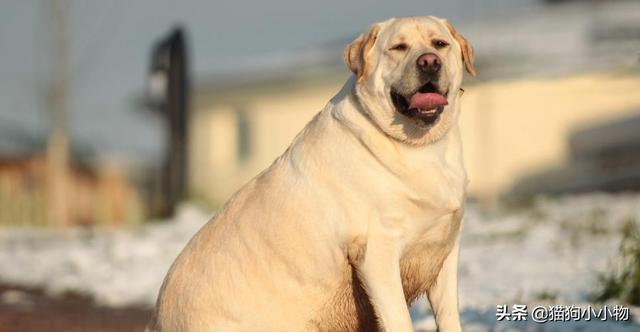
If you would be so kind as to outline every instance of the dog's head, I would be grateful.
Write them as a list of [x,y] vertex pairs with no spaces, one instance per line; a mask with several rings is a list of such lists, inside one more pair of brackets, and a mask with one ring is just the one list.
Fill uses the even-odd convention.
[[413,144],[421,144],[434,142],[445,134],[456,117],[456,103],[465,67],[470,75],[475,75],[473,64],[474,55],[473,50],[465,38],[455,30],[448,21],[431,16],[426,17],[395,18],[373,25],[369,31],[356,38],[344,51],[344,60],[356,77],[356,94],[365,110],[377,125],[391,137]]

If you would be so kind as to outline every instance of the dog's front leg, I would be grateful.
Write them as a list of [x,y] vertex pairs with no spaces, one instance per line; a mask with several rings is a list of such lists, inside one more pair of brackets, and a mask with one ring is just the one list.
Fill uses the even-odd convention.
[[461,331],[461,327],[459,315],[458,302],[457,277],[459,248],[459,236],[455,241],[454,245],[445,260],[434,284],[428,289],[427,294],[430,303],[434,314],[438,331],[442,332]]
[[403,290],[400,272],[400,254],[401,250],[399,238],[396,232],[390,231],[385,226],[378,229],[372,225],[368,235],[363,257],[354,263],[355,268],[373,307],[381,329],[387,332],[406,332],[413,331],[412,324]]

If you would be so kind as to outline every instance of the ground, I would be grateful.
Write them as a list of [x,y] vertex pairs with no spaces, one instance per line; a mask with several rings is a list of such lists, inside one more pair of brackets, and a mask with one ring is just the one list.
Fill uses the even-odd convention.
[[32,289],[11,285],[0,285],[0,332],[49,332],[54,331],[77,332],[142,332],[151,314],[150,310],[131,307],[112,308],[96,305],[88,296],[70,295],[53,297],[48,295],[41,289]]
[[[531,309],[536,306],[562,305],[591,306],[601,308],[604,304],[591,302],[591,296],[599,287],[598,276],[613,269],[618,262],[621,230],[630,223],[640,223],[640,194],[594,194],[538,199],[516,209],[512,207],[484,208],[470,203],[467,208],[462,232],[459,274],[460,308],[465,331],[640,331],[640,308],[629,306],[630,314],[627,320],[537,323],[530,321],[496,321],[497,305],[525,304]],[[191,206],[183,206],[172,221],[149,223],[134,229],[108,229],[104,228],[60,230],[0,228],[0,283],[18,285],[20,293],[4,291],[0,299],[0,331],[73,331],[74,325],[77,331],[138,331],[146,321],[163,278],[170,264],[188,240],[213,214]],[[428,305],[423,298],[413,305],[410,311],[417,331],[434,331],[435,325]],[[33,303],[29,308],[20,304],[25,297]],[[608,305],[626,305],[614,299]],[[86,294],[87,297],[70,296],[67,294]]]

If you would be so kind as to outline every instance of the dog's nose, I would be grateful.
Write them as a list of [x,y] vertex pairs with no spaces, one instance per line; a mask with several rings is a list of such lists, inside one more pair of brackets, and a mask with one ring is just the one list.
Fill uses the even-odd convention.
[[418,68],[424,72],[431,73],[435,73],[439,72],[442,66],[441,61],[437,54],[431,53],[425,53],[420,56],[417,61]]

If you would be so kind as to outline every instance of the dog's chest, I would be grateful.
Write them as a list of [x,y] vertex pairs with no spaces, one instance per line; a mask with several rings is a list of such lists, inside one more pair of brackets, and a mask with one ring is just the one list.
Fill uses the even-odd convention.
[[400,200],[408,203],[402,210],[406,213],[405,217],[408,221],[405,236],[406,246],[400,262],[401,268],[401,274],[406,300],[411,303],[419,294],[424,294],[435,281],[444,262],[456,241],[461,226],[467,181],[466,173],[460,154],[461,148],[450,148],[460,142],[443,142],[444,146],[436,147],[431,151],[417,155],[407,154],[411,163],[412,171],[422,176],[414,176],[413,181],[405,182],[403,194],[398,196]]
[[[453,148],[446,146],[429,147],[426,151],[414,151],[403,153],[402,167],[403,180],[398,189],[398,200],[407,201],[428,213],[422,216],[418,215],[411,216],[418,219],[432,219],[434,215],[440,215],[448,214],[462,207],[467,185],[467,175],[463,164],[460,147]],[[445,144],[459,146],[456,144],[442,142]]]

